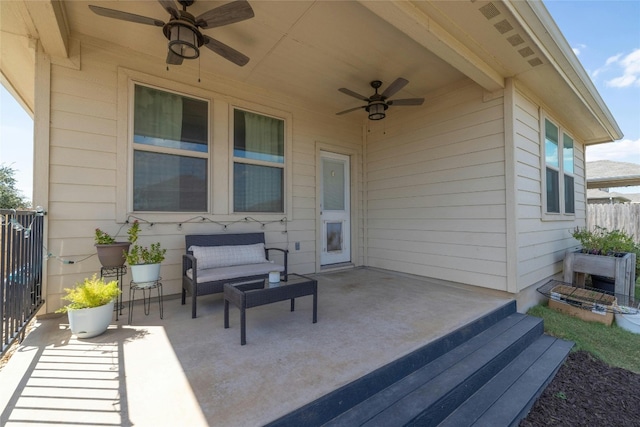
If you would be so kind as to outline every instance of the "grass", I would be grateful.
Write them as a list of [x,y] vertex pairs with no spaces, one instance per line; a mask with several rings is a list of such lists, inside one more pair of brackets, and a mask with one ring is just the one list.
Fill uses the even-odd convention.
[[[596,322],[587,322],[558,312],[545,305],[536,305],[528,311],[530,315],[543,318],[545,333],[556,337],[576,342],[573,351],[583,350],[588,352],[609,365],[629,370],[636,373],[640,373],[640,334],[635,334],[620,328],[615,324],[609,326]],[[637,290],[640,286],[636,285],[636,295],[640,295]]]

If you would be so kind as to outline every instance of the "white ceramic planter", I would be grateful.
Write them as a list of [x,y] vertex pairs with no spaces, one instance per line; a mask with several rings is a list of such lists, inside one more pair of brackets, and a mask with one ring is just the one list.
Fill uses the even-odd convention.
[[139,283],[152,282],[157,281],[160,276],[160,269],[161,263],[155,264],[146,264],[132,265],[130,266],[132,278],[133,282]]
[[94,337],[104,333],[107,329],[111,322],[114,309],[114,301],[99,307],[74,310],[67,311],[71,332],[81,339]]
[[[640,334],[640,314],[637,310],[631,309],[632,310],[627,309],[626,311],[629,311],[629,313],[615,313],[616,324],[621,328],[636,334]],[[626,308],[625,306],[620,308]]]

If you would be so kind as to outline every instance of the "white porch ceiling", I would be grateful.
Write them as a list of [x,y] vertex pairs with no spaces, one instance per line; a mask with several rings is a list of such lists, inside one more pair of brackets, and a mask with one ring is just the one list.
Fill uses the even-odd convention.
[[[360,101],[337,91],[343,86],[368,97],[373,92],[368,82],[382,79],[384,88],[398,77],[405,77],[410,83],[392,98],[429,97],[430,93],[469,78],[489,92],[501,91],[507,77],[519,80],[547,106],[570,105],[574,108],[557,110],[560,119],[581,133],[578,137],[589,143],[601,142],[622,137],[616,123],[543,5],[505,0],[415,1],[289,1],[249,0],[256,16],[250,20],[202,31],[250,57],[249,63],[241,68],[202,47],[200,60],[185,60],[182,66],[171,66],[171,74],[178,80],[197,75],[198,65],[207,78],[216,75],[246,84],[264,93],[283,95],[319,112],[330,114],[361,105]],[[28,63],[34,54],[24,55],[30,40],[40,39],[45,52],[56,62],[56,57],[73,56],[73,39],[98,41],[101,46],[123,47],[131,55],[142,54],[156,59],[158,68],[164,70],[168,43],[159,27],[132,23],[95,15],[87,6],[92,4],[167,21],[170,16],[156,0],[31,1],[0,1],[1,49],[0,70],[28,105],[33,102],[33,80],[25,82],[23,72],[32,72]],[[197,0],[187,10],[196,16],[228,1]],[[347,120],[364,120],[365,113],[357,111],[341,117]]]

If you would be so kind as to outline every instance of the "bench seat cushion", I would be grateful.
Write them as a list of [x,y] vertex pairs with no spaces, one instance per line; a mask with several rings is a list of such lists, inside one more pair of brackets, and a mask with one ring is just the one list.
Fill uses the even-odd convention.
[[[272,271],[276,271],[283,272],[285,268],[281,265],[269,262],[258,263],[204,269],[198,268],[198,273],[197,282],[202,283],[239,278],[267,274]],[[186,273],[187,277],[193,279],[192,269],[188,269]]]

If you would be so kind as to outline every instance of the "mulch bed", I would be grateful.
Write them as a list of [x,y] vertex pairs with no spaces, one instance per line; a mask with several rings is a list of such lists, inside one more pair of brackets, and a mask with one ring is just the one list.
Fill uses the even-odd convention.
[[557,426],[640,426],[640,375],[624,369],[611,367],[583,351],[571,352],[555,377],[536,402],[527,417],[520,422],[520,427]]

